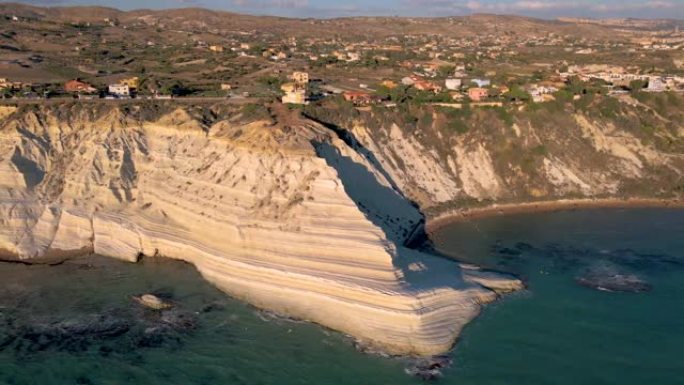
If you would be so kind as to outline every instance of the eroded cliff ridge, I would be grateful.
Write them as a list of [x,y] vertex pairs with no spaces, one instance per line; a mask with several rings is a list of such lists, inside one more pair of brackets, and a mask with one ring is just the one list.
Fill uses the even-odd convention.
[[391,177],[363,150],[349,146],[335,132],[284,108],[275,108],[274,116],[247,117],[244,109],[223,106],[184,106],[180,104],[69,104],[2,107],[0,117],[0,248],[5,258],[38,259],[89,251],[134,262],[141,256],[163,256],[193,263],[204,277],[229,294],[254,305],[294,317],[309,320],[352,335],[364,343],[398,354],[439,354],[449,349],[463,326],[478,314],[481,304],[495,300],[497,291],[507,291],[521,287],[517,280],[461,269],[458,265],[402,246],[422,220],[422,214],[398,192]]
[[310,117],[340,132],[352,146],[372,153],[378,168],[382,168],[404,196],[417,203],[429,217],[485,206],[566,200],[632,199],[681,200],[684,195],[684,96],[675,93],[651,94],[643,92],[636,95],[582,97],[578,100],[492,108],[444,108],[433,106],[401,105],[394,109],[378,108],[353,109],[341,103],[327,103],[324,107],[312,106],[306,110]]

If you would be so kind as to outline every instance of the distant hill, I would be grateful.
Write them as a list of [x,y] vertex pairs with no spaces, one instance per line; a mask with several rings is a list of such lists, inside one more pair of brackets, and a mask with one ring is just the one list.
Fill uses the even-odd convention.
[[568,18],[559,18],[558,20],[563,22],[575,24],[588,24],[612,27],[623,28],[646,30],[656,31],[665,30],[671,30],[679,27],[680,30],[684,30],[684,20],[666,19],[637,19],[629,18],[607,19]]
[[237,30],[246,31],[256,30],[279,34],[329,36],[337,34],[344,30],[346,34],[379,36],[409,34],[437,34],[457,36],[464,36],[488,34],[508,34],[555,33],[586,37],[611,39],[621,32],[615,27],[662,28],[666,26],[671,28],[682,21],[634,20],[624,23],[597,20],[592,22],[582,19],[542,20],[523,16],[478,14],[467,16],[434,18],[384,17],[362,17],[327,19],[300,19],[265,16],[255,16],[198,8],[191,8],[160,10],[148,10],[144,9],[124,12],[113,8],[97,7],[39,7],[13,3],[2,3],[0,7],[0,15],[74,23],[88,22],[92,23],[101,22],[106,18],[125,24],[142,23],[168,29],[177,29],[216,32],[224,32]]

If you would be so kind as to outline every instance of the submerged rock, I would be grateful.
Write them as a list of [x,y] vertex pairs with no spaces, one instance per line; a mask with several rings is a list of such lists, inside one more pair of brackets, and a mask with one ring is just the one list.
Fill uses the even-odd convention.
[[[8,331],[3,347],[6,347],[13,343],[17,352],[30,353],[52,349],[63,351],[77,352],[86,350],[95,342],[114,339],[128,333],[133,326],[131,320],[116,315],[104,314],[82,316],[74,319],[62,320],[46,319],[25,323]],[[19,324],[18,320],[14,321]]]
[[177,307],[171,308],[168,304],[152,294],[134,298],[144,306],[125,307],[105,309],[97,313],[81,313],[65,312],[36,315],[33,311],[16,306],[6,311],[0,312],[0,351],[12,349],[18,357],[29,357],[41,352],[51,351],[75,353],[97,350],[103,355],[116,354],[127,354],[142,348],[150,348],[167,347],[176,348],[181,346],[186,335],[199,328],[199,314]]
[[630,292],[635,293],[646,292],[652,290],[652,285],[636,276],[629,274],[611,274],[607,275],[591,274],[586,276],[576,278],[576,282],[580,285],[602,291],[619,292]]
[[414,366],[405,369],[405,372],[410,375],[421,379],[425,381],[432,381],[443,377],[442,370],[451,366],[452,360],[447,356],[435,356],[420,361]]
[[180,311],[175,309],[173,310],[163,311],[160,318],[160,322],[176,331],[190,331],[196,329],[198,326],[199,320],[195,313]]
[[171,308],[170,304],[165,302],[158,297],[154,295],[150,294],[145,294],[139,297],[134,297],[134,301],[135,300],[142,305],[151,309],[158,310],[166,309]]

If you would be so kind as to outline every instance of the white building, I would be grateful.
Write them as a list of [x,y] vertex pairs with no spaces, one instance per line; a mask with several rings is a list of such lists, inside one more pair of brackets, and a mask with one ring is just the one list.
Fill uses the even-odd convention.
[[121,97],[129,97],[130,95],[130,88],[128,85],[124,84],[113,84],[108,86],[108,93],[112,95],[115,95]]
[[667,90],[667,85],[663,80],[662,78],[658,77],[651,77],[649,80],[647,89],[646,90],[650,92],[663,92]]
[[478,87],[481,88],[487,87],[491,85],[491,81],[488,79],[481,79],[475,78],[477,79],[472,79],[471,82],[477,84]]
[[287,91],[282,98],[282,104],[299,104],[301,105],[308,104],[306,100],[306,94],[305,90],[301,89],[293,89],[295,90]]
[[534,103],[540,103],[548,101],[555,100],[553,94],[559,90],[555,87],[549,86],[539,86],[535,85],[528,89],[528,91],[532,97]]
[[402,84],[407,86],[411,86],[415,84],[415,81],[410,77],[404,77],[401,82],[402,82]]
[[445,81],[445,85],[448,90],[458,90],[461,88],[462,84],[462,80],[460,79],[456,79],[450,78]]
[[348,59],[347,61],[352,62],[359,61],[361,57],[359,53],[355,52],[349,52],[347,53]]

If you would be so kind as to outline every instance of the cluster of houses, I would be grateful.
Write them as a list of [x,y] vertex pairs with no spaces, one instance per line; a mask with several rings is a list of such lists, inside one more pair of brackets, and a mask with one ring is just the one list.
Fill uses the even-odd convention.
[[[269,47],[260,52],[261,57],[275,61],[285,60],[291,57],[291,52],[274,47]],[[248,43],[240,43],[235,46],[229,48],[229,51],[235,53],[240,57],[251,58],[256,58],[258,53],[251,52],[253,47]],[[224,45],[214,44],[209,44],[203,41],[196,41],[195,43],[198,48],[206,49],[214,53],[222,53],[227,51],[227,49]]]
[[[571,66],[566,73],[561,73],[550,80],[546,80],[527,85],[521,88],[529,95],[530,102],[541,103],[555,100],[555,94],[566,86],[567,82],[571,77],[575,76],[583,80],[601,79],[612,85],[619,86],[628,86],[632,80],[645,80],[647,84],[646,91],[657,92],[673,90],[682,90],[682,79],[675,77],[644,75],[635,75],[619,67],[603,66],[587,66],[583,67]],[[473,106],[498,106],[503,105],[501,99],[492,96],[509,94],[510,90],[506,85],[494,85],[489,78],[464,78],[453,76],[439,82],[432,79],[426,79],[416,74],[402,78],[400,82],[392,80],[384,80],[378,84],[390,90],[400,86],[412,87],[420,91],[431,92],[437,94],[447,92],[456,105],[467,97]],[[333,93],[340,93],[345,100],[359,106],[383,103],[387,106],[393,106],[377,94],[368,89],[367,85],[363,84],[360,90],[342,90],[333,87]],[[305,104],[306,100],[305,91],[295,83],[283,84],[283,89],[286,93],[282,103]],[[457,65],[454,75],[463,76],[461,69]],[[582,97],[575,94],[575,99]],[[438,103],[443,106],[449,103]]]
[[[604,81],[610,89],[609,95],[625,91],[615,91],[629,87],[634,80],[641,80],[645,86],[644,91],[651,92],[677,91],[684,92],[684,78],[677,76],[639,74],[637,69],[628,70],[623,67],[601,64],[597,65],[573,65],[563,72],[559,71],[547,79],[521,87],[531,102],[541,103],[555,100],[555,94],[566,86],[572,77],[585,81],[599,79]],[[444,68],[447,63],[434,60],[420,67],[422,72],[415,71],[412,75],[402,78],[399,82],[387,79],[380,82],[379,86],[391,90],[401,86],[414,88],[416,90],[438,94],[448,93],[453,102],[459,102],[467,97],[474,106],[502,105],[501,99],[492,96],[509,94],[510,90],[506,85],[495,85],[487,78],[467,77],[464,65],[456,65],[451,76],[439,81],[435,79],[439,67]],[[330,86],[332,93],[340,94],[348,101],[358,106],[383,103],[387,106],[393,105],[380,97],[364,84],[360,84],[357,90],[344,90]],[[296,82],[283,84],[283,90],[286,94],[282,103],[305,104],[306,100],[305,87],[300,87],[301,83]],[[581,95],[574,95],[576,100]]]
[[[353,63],[369,57],[378,61],[389,61],[395,54],[425,57],[436,60],[454,60],[463,59],[466,54],[476,59],[499,59],[512,58],[520,55],[520,48],[533,47],[565,47],[566,51],[580,55],[588,55],[619,45],[632,52],[636,50],[681,50],[684,46],[684,35],[677,29],[673,32],[665,32],[655,35],[644,32],[636,34],[631,43],[623,43],[609,42],[604,39],[580,38],[574,35],[549,32],[529,33],[499,33],[495,32],[464,36],[409,34],[387,37],[382,40],[347,41],[336,37],[310,37],[305,39],[262,34],[252,31],[228,39],[224,39],[222,43],[240,56],[262,56],[272,60],[299,59],[307,59],[313,62],[328,58],[338,62]],[[255,52],[249,42],[258,39],[269,44],[260,52]],[[198,42],[200,47],[216,52],[224,52],[224,46]],[[493,30],[505,30],[510,27],[505,23],[491,21]],[[333,21],[319,20],[311,22],[319,28],[328,28]],[[418,24],[427,22],[426,20],[410,19],[410,23]],[[463,20],[449,20],[452,24],[463,25]]]
[[[108,85],[106,92],[102,92],[105,99],[129,99],[135,96],[136,93],[139,86],[139,77],[131,77],[133,78],[124,79],[116,83]],[[64,91],[85,99],[93,98],[101,93],[99,89],[79,79],[74,79],[64,83]]]
[[[520,36],[494,34],[483,36],[457,38],[444,36],[405,35],[400,38],[396,36],[387,37],[382,41],[344,41],[339,38],[320,38],[312,37],[301,39],[290,37],[269,39],[265,36],[258,36],[259,40],[267,44],[259,51],[255,50],[256,46],[249,43],[257,38],[253,31],[237,37],[224,39],[221,45],[213,45],[203,41],[195,41],[196,47],[214,52],[222,52],[229,50],[241,57],[255,57],[260,56],[275,61],[304,59],[313,62],[322,61],[348,63],[357,63],[367,58],[380,62],[389,62],[392,57],[410,55],[430,58],[436,60],[442,59],[463,59],[463,49],[474,50],[477,58],[498,58],[502,56],[512,56],[516,54],[510,47],[530,43],[529,39],[520,40]],[[540,44],[558,43],[562,41],[562,37],[554,36],[550,39],[538,38]],[[315,24],[326,24],[328,21],[316,21]]]
[[[450,77],[441,82],[425,79],[423,76],[414,75],[402,78],[401,85],[414,88],[419,91],[431,92],[437,94],[447,92],[453,101],[460,101],[467,96],[471,101],[477,103],[486,102],[490,95],[495,91],[500,94],[508,92],[508,87],[504,86],[492,86],[491,79],[481,78],[474,78],[466,79],[458,77]],[[394,81],[386,80],[379,84],[391,90],[399,86]],[[454,75],[462,76],[461,69],[457,68]],[[373,98],[364,97],[363,100],[368,100],[373,101]]]
[[13,81],[8,80],[10,79],[4,78],[0,78],[0,90],[4,90],[15,91],[20,90],[25,87],[25,84],[21,82]]
[[7,94],[14,95],[19,95],[23,98],[32,99],[38,98],[41,96],[33,91],[32,88],[33,84],[16,81],[12,81],[6,78],[0,78],[0,97],[7,97]]
[[[467,97],[473,105],[490,106],[503,104],[499,101],[492,100],[490,96],[505,94],[510,91],[506,85],[493,85],[491,80],[486,78],[471,78],[467,79],[454,77],[450,77],[441,82],[426,79],[417,75],[402,78],[400,82],[388,79],[379,82],[379,86],[392,90],[400,86],[411,87],[417,90],[439,94],[447,91],[454,102],[459,102]],[[367,84],[360,84],[360,89],[346,90],[331,86],[325,86],[326,90],[332,94],[339,94],[347,101],[357,106],[365,106],[382,103],[388,107],[393,107],[394,103],[389,102],[368,88]],[[294,72],[289,77],[290,82],[282,84],[281,89],[284,93],[282,104],[308,104],[307,89],[309,82],[309,75],[305,72]],[[553,100],[553,94],[559,90],[556,83],[543,82],[539,84],[534,84],[526,88],[534,102],[542,102]],[[454,75],[463,75],[462,69],[457,66]],[[447,103],[438,103],[443,106]]]
[[602,64],[595,64],[591,65],[577,65],[569,66],[567,71],[560,73],[560,76],[564,81],[572,77],[576,77],[584,81],[601,80],[614,88],[625,87],[629,87],[632,81],[639,80],[646,83],[645,91],[652,92],[679,91],[684,91],[684,77],[677,76],[642,74],[638,73],[638,69],[629,69],[621,66],[617,66]]

